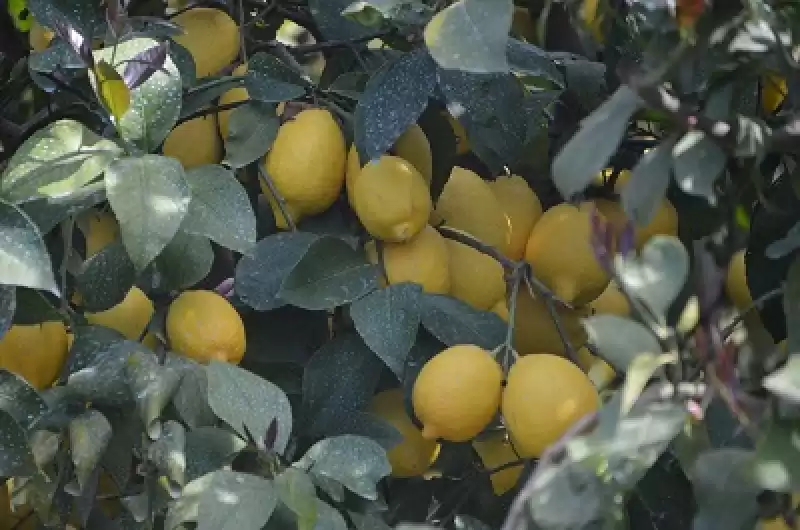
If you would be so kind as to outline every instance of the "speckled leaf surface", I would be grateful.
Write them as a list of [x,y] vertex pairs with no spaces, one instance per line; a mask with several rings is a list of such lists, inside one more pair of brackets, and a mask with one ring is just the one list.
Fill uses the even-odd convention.
[[186,481],[192,481],[223,466],[228,465],[235,456],[246,447],[246,442],[228,430],[210,426],[192,429],[186,435]]
[[136,280],[136,273],[135,268],[124,246],[121,241],[117,240],[107,245],[99,252],[86,261],[76,279],[77,290],[81,293],[83,306],[85,310],[94,312],[107,310],[121,302],[133,286]]
[[342,11],[352,4],[352,0],[309,0],[308,4],[315,22],[318,26],[324,37],[329,40],[348,40],[368,35],[372,30],[341,15]]
[[233,168],[243,167],[261,158],[271,147],[277,134],[280,123],[274,105],[257,101],[251,101],[246,104],[232,110],[230,114],[228,136],[225,143],[226,156],[223,163]]
[[138,413],[150,436],[154,439],[158,438],[161,432],[161,425],[159,421],[161,413],[171,399],[178,387],[182,376],[182,370],[176,366],[161,365],[155,355],[142,349],[133,353],[125,363],[125,373],[129,383],[131,394],[134,398]]
[[50,257],[38,228],[27,215],[15,206],[0,200],[0,285],[6,285],[46,290],[56,294],[58,293]]
[[271,481],[254,475],[224,470],[213,472],[210,485],[202,494],[198,510],[198,530],[260,530],[268,521],[277,504],[277,496]]
[[[208,274],[213,266],[214,254],[213,248],[207,237],[187,232],[182,227],[155,260],[158,271],[162,276],[163,286],[169,289],[184,289],[194,285],[204,279]],[[185,220],[181,227],[188,225]]]
[[36,465],[23,428],[17,423],[11,415],[4,410],[0,410],[0,474],[6,477],[23,477],[33,475],[36,471]]
[[506,326],[505,322],[492,312],[478,310],[454,298],[443,295],[423,294],[421,302],[422,325],[438,339],[448,346],[459,344],[474,344],[490,350],[495,348],[505,340]]
[[69,422],[69,436],[72,459],[79,486],[83,489],[89,480],[101,458],[112,435],[112,427],[107,418],[97,410],[91,409]]
[[14,315],[16,308],[16,288],[12,286],[0,285],[0,341],[12,324]]
[[30,384],[18,375],[3,369],[0,373],[0,408],[12,416],[23,429],[29,430],[47,410],[47,404]]

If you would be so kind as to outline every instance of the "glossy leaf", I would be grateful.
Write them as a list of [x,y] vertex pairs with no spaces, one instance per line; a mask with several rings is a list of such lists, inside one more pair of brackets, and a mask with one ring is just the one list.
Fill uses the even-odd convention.
[[449,346],[460,344],[474,344],[490,350],[495,348],[504,341],[507,327],[501,318],[492,312],[480,311],[457,299],[443,295],[423,294],[421,301],[421,319],[423,326],[442,342]]
[[15,206],[0,200],[0,285],[23,287],[46,290],[57,295],[58,291],[49,254],[38,228],[27,215]]
[[110,64],[103,60],[101,60],[96,63],[94,71],[96,82],[98,98],[117,123],[121,120],[123,115],[130,109],[131,95],[128,87],[121,76]]
[[225,142],[225,150],[226,154],[223,163],[233,168],[241,168],[261,158],[270,149],[275,138],[280,124],[274,105],[257,101],[251,101],[234,109],[230,112],[228,135]]

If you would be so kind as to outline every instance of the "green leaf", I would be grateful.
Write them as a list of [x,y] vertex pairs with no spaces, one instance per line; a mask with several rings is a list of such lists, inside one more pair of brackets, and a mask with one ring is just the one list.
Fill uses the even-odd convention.
[[347,525],[344,519],[338,510],[337,510],[324,501],[318,499],[316,503],[317,505],[316,509],[318,515],[314,530],[347,530]]
[[69,428],[70,451],[78,483],[82,491],[86,487],[102,457],[112,435],[112,427],[107,418],[97,410],[91,409],[70,421]]
[[207,277],[212,268],[214,259],[214,253],[212,245],[206,237],[186,232],[183,227],[188,224],[185,220],[172,240],[164,248],[155,261],[158,271],[162,276],[163,284],[169,289],[184,289],[194,285]]
[[712,138],[707,137],[701,130],[690,130],[673,146],[673,167],[675,183],[686,193],[704,198],[712,205],[716,204],[716,195],[714,189],[714,183],[724,169],[727,162],[727,156]]
[[286,304],[278,295],[281,286],[288,275],[317,239],[317,235],[306,232],[284,232],[268,236],[258,241],[251,256],[245,256],[238,262],[235,273],[235,290],[238,297],[250,307],[259,311],[264,311],[281,307]]
[[277,434],[272,448],[280,454],[286,449],[293,424],[291,404],[283,391],[272,383],[236,366],[227,363],[212,361],[206,368],[208,380],[208,403],[217,416],[227,423],[243,437],[247,438],[247,431],[255,437],[257,442],[263,442],[271,423],[277,421]]
[[268,521],[277,504],[277,496],[271,482],[263,478],[248,474],[231,471],[220,470],[213,473],[213,477],[209,486],[204,492],[200,501],[198,512],[198,530],[260,530]]
[[37,225],[43,234],[48,233],[61,222],[72,216],[76,216],[82,212],[106,200],[105,188],[102,182],[97,182],[84,187],[69,195],[56,198],[42,197],[24,202],[20,206],[23,211],[28,214]]
[[277,103],[292,100],[304,95],[307,90],[308,83],[297,72],[273,55],[264,52],[260,52],[253,55],[248,62],[248,70],[245,80],[245,86],[251,99],[267,103]]
[[587,114],[598,108],[609,97],[609,91],[606,84],[606,67],[604,63],[587,60],[568,53],[553,52],[552,56],[563,69],[566,81],[566,87]]
[[624,84],[613,95],[581,122],[581,126],[579,130],[562,149],[554,159],[552,169],[554,182],[564,198],[570,197],[586,188],[595,176],[606,167],[611,156],[617,151],[632,115],[640,108],[641,102],[637,95]]
[[[133,403],[133,398],[131,394],[126,369],[128,360],[134,352],[144,350],[143,346],[137,342],[126,340],[119,340],[107,345],[105,348],[97,348],[96,353],[103,353],[89,364],[71,373],[67,382],[67,391],[77,398],[89,401],[98,406],[122,407]],[[76,343],[79,338],[76,334]]]
[[100,60],[95,64],[94,73],[96,80],[96,88],[98,98],[112,117],[117,124],[130,107],[131,99],[131,94],[121,75],[108,63],[104,60]]
[[297,518],[297,530],[313,530],[318,517],[317,504],[318,499],[314,484],[308,474],[294,467],[289,467],[274,477],[274,484],[279,500],[294,513]]
[[230,431],[210,426],[205,426],[190,430],[186,435],[185,447],[186,463],[186,478],[188,482],[192,481],[206,474],[231,464],[235,456],[247,446],[246,442]]
[[798,449],[796,441],[800,435],[800,425],[796,420],[792,422],[773,418],[765,431],[761,435],[756,448],[754,474],[759,486],[764,489],[781,492],[791,493],[800,489],[800,449]]
[[122,150],[112,141],[100,137],[78,122],[66,118],[54,122],[38,130],[19,147],[12,157],[0,180],[0,196],[14,202],[22,202],[37,197],[47,196],[51,197],[69,195],[89,183],[105,171],[109,164],[122,154]]
[[633,358],[627,368],[624,385],[622,391],[621,412],[622,416],[628,414],[635,404],[647,384],[656,372],[663,366],[667,364],[675,364],[677,355],[648,353],[642,353]]
[[689,256],[683,244],[674,236],[656,235],[646,243],[639,256],[626,257],[620,254],[615,255],[615,267],[620,279],[621,287],[643,301],[657,315],[665,315],[674,301],[683,289],[689,274]]
[[71,74],[77,70],[82,70],[86,68],[86,64],[67,42],[55,38],[48,48],[40,52],[31,52],[28,65],[32,79],[43,88],[47,88],[51,90],[57,89],[57,85],[48,79],[38,74],[43,73],[53,73],[59,71]]
[[380,289],[353,303],[350,309],[350,315],[357,330],[366,343],[400,379],[403,375],[406,358],[416,339],[421,317],[420,298],[422,291],[418,284],[403,283]]
[[12,416],[15,421],[26,431],[30,431],[48,410],[47,404],[30,384],[24,379],[15,374],[4,369],[0,369],[0,409]]
[[[130,106],[119,121],[117,127],[122,137],[146,152],[153,152],[164,140],[175,124],[181,110],[182,86],[181,76],[175,63],[168,54],[161,68],[142,84],[130,92],[131,99]],[[159,45],[159,41],[149,38],[136,37],[96,51],[93,53],[96,62],[103,60],[111,64],[121,77],[128,62],[140,53]],[[90,71],[89,79],[93,87],[97,92],[97,77]]]
[[379,444],[367,438],[349,435],[344,435],[325,439],[315,444],[294,466],[306,470],[311,474],[329,479],[339,483],[352,492],[364,498],[374,500],[378,497],[376,486],[379,481],[390,474],[391,470],[385,451]]
[[363,93],[359,99],[354,114],[355,141],[359,155],[363,164],[376,159],[387,152],[408,127],[416,122],[418,118],[425,109],[437,83],[437,73],[435,65],[424,51],[419,50],[402,55],[397,61],[388,64],[369,80]]
[[130,157],[118,160],[110,165],[105,174],[108,198],[120,225],[121,238],[137,270],[141,271],[155,258],[174,237],[188,211],[190,200],[190,189],[184,175],[183,167],[176,159],[157,155],[145,155],[140,157]]
[[660,206],[664,198],[670,181],[672,162],[672,148],[675,140],[671,138],[664,141],[651,151],[644,153],[632,171],[631,179],[625,184],[621,194],[621,202],[626,215],[639,226],[645,226],[651,222],[654,214]]
[[179,367],[183,374],[181,382],[172,399],[172,403],[180,417],[190,428],[194,429],[205,426],[212,426],[216,424],[216,417],[208,402],[208,381],[205,367],[194,361],[184,356],[175,354],[168,354],[165,365]]
[[795,326],[800,325],[800,259],[795,258],[789,267],[784,286],[783,303],[783,307],[786,317],[787,341],[786,346],[788,352],[800,352],[800,331]]
[[271,147],[275,139],[280,123],[274,105],[253,100],[232,110],[230,115],[228,135],[225,142],[225,157],[223,163],[233,168],[241,168],[261,158]]
[[[180,76],[182,87],[187,89],[193,87],[197,84],[196,65],[192,56],[188,50],[173,40],[170,40],[168,53],[175,64]],[[181,111],[181,116],[186,115],[186,112],[183,107],[190,105],[188,97],[184,99]],[[205,103],[217,98],[213,97]],[[193,110],[198,110],[198,107]]]
[[[90,325],[72,325],[72,331],[74,339],[70,354],[69,374],[99,362],[113,350],[119,348],[124,338],[120,332],[107,327]],[[123,347],[129,344],[122,344]]]
[[4,410],[0,410],[0,474],[5,477],[28,477],[34,475],[37,471],[33,455],[29,446],[26,433],[22,426],[14,420],[13,416]]
[[85,262],[76,279],[76,287],[82,298],[82,304],[85,310],[93,312],[104,311],[122,302],[125,297],[133,286],[137,277],[135,268],[121,241],[115,240]]
[[312,436],[323,435],[348,423],[355,413],[365,408],[375,390],[383,365],[355,333],[338,335],[323,345],[306,365],[303,377],[303,412],[301,416],[305,421],[304,427]]
[[583,324],[587,332],[589,340],[597,349],[601,357],[612,365],[616,372],[625,372],[636,357],[644,353],[657,354],[661,353],[661,348],[655,336],[641,324],[632,320],[614,315],[601,314],[589,317],[583,320]]
[[59,24],[66,24],[82,35],[89,36],[93,35],[93,30],[101,19],[94,3],[90,0],[28,0],[27,5],[31,15],[41,24],[46,27],[52,28]]
[[536,46],[514,38],[509,38],[507,45],[507,53],[510,69],[515,73],[542,79],[546,80],[560,88],[564,88],[564,78],[549,53]]
[[442,68],[462,70],[480,73],[508,72],[509,68],[506,55],[506,49],[513,11],[513,3],[509,0],[459,0],[437,14],[427,25],[424,32],[425,43],[431,55]]
[[392,530],[392,527],[387,524],[379,513],[360,513],[352,511],[347,512],[355,526],[356,530]]
[[63,317],[59,311],[60,304],[59,299],[50,294],[41,291],[19,287],[15,289],[17,301],[16,308],[13,319],[13,323],[27,325],[51,321],[62,321]]
[[348,19],[342,16],[341,12],[351,4],[353,0],[309,0],[308,5],[314,20],[325,40],[347,40],[356,39],[370,34],[372,30]]
[[377,268],[366,261],[365,256],[340,239],[328,236],[323,236],[314,241],[303,256],[284,280],[278,293],[279,297],[288,303],[305,309],[316,310],[328,309],[347,304],[362,297],[378,287],[378,279]]
[[773,394],[792,403],[796,404],[800,403],[800,354],[792,353],[785,364],[765,377],[762,382],[763,387]]
[[478,310],[459,300],[448,296],[424,293],[421,302],[422,325],[432,334],[447,346],[459,344],[474,344],[490,350],[495,348],[505,340],[507,326],[500,317],[491,312]]
[[[245,83],[245,76],[213,76],[204,78],[202,83],[194,86],[185,93],[181,109],[181,114],[180,119],[186,118],[191,115],[205,108],[216,105],[218,98],[233,88],[243,87]],[[192,73],[194,76],[195,70],[195,66],[192,61]],[[173,43],[171,49],[178,45]]]
[[388,24],[395,27],[405,28],[424,25],[435,11],[421,0],[360,0],[353,3],[342,11],[342,15],[366,26],[379,27]]
[[219,165],[205,165],[186,171],[186,178],[191,191],[191,200],[188,213],[181,228],[187,232],[206,237],[225,247],[243,254],[250,254],[256,241],[256,219],[247,193],[231,171]]
[[183,425],[173,420],[170,420],[164,423],[160,437],[149,446],[147,452],[148,461],[154,465],[159,472],[173,483],[182,487],[186,484],[187,452],[186,439],[187,433]]
[[762,488],[754,481],[753,471],[754,455],[751,451],[735,448],[725,448],[703,452],[689,473],[697,503],[697,508],[693,528],[729,529],[742,530],[754,528],[759,509],[756,499]]
[[38,228],[27,215],[15,206],[0,200],[0,231],[3,235],[3,243],[0,247],[0,285],[23,287],[48,291],[58,296],[59,290],[56,283],[49,254]]
[[160,437],[161,425],[158,421],[163,410],[170,401],[177,389],[182,377],[182,370],[173,365],[169,366],[160,364],[158,358],[152,353],[141,349],[132,353],[127,360],[125,367],[131,393],[135,401],[136,408],[149,436],[153,439]]
[[12,286],[0,285],[0,340],[11,327],[17,303],[16,288]]

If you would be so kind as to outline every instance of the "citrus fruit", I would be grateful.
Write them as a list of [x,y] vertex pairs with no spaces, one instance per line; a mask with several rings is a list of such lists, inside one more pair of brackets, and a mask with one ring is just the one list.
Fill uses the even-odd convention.
[[483,430],[494,417],[500,404],[503,374],[500,366],[488,351],[474,345],[461,344],[447,348],[427,362],[421,370],[414,384],[412,395],[414,413],[423,426],[422,437],[433,440],[440,438],[454,442],[464,442],[473,438]]
[[164,155],[175,158],[181,162],[185,169],[189,169],[206,164],[216,164],[222,160],[223,148],[218,132],[216,119],[214,115],[206,115],[189,120],[178,125],[169,133],[163,144],[162,151]]
[[516,450],[523,457],[540,457],[546,448],[560,439],[572,425],[587,414],[598,410],[600,402],[595,387],[579,367],[562,357],[545,353],[520,356],[509,371],[507,382],[502,399],[502,412],[505,423]]
[[369,407],[369,411],[394,427],[402,436],[402,441],[387,452],[387,456],[392,468],[392,475],[396,477],[410,477],[419,476],[428,470],[438,455],[440,446],[436,441],[423,438],[421,432],[412,421],[405,408],[403,390],[396,388],[381,392],[373,396]]
[[527,8],[519,6],[514,6],[511,28],[510,34],[514,37],[532,43],[537,41],[537,34],[536,25]]
[[734,253],[729,262],[725,280],[725,292],[728,297],[736,308],[741,311],[745,310],[751,307],[753,302],[746,279],[745,254],[745,249],[740,249]]
[[183,28],[183,34],[174,37],[175,42],[187,49],[194,60],[197,78],[202,78],[215,74],[235,60],[239,52],[240,44],[240,33],[236,22],[226,13],[220,9],[201,7],[197,7],[178,14],[170,20]]
[[609,384],[614,378],[616,374],[613,368],[605,361],[592,354],[587,347],[584,346],[577,350],[577,361],[579,366],[588,376],[594,385],[598,388],[603,388]]
[[487,182],[471,170],[459,167],[454,167],[436,203],[436,212],[450,227],[461,230],[484,243],[494,247],[504,254],[508,252],[511,240],[511,229],[509,220],[500,202]]
[[213,291],[201,290],[192,290],[184,292],[173,301],[167,313],[166,328],[171,350],[204,364],[212,360],[222,361],[237,364],[241,361],[245,351],[245,331],[241,317],[229,301]]
[[399,242],[409,240],[417,234],[427,225],[432,207],[432,203],[429,189],[421,174],[408,161],[395,156],[385,155],[363,167],[355,180],[353,191],[353,209],[366,230],[374,237],[389,242]]
[[780,106],[783,102],[788,92],[788,85],[786,79],[779,75],[773,73],[763,76],[762,80],[761,99],[761,104],[763,111],[767,114],[773,114]]
[[630,317],[631,309],[627,299],[613,279],[600,296],[587,305],[595,314],[610,314],[625,317]]
[[519,260],[524,257],[526,244],[532,228],[542,215],[543,211],[539,199],[524,179],[516,174],[508,177],[501,176],[488,184],[497,198],[510,224],[510,240],[506,254],[510,259]]
[[[445,238],[435,229],[428,225],[418,234],[408,241],[400,243],[382,243],[383,265],[389,284],[396,284],[406,282],[411,282],[419,284],[425,292],[437,294],[447,294],[450,289],[450,273],[449,264],[450,258]],[[369,242],[366,248],[369,261],[378,264],[376,248],[374,242]]]
[[[473,440],[472,445],[480,458],[486,470],[492,470],[520,460],[513,447],[503,433],[491,433],[485,437]],[[493,490],[496,495],[502,495],[516,486],[523,469],[523,463],[489,474]]]
[[113,329],[119,332],[126,338],[130,340],[138,341],[141,335],[147,327],[154,313],[154,307],[152,301],[140,288],[133,286],[126,295],[122,302],[107,310],[95,313],[86,312],[85,317],[90,324],[102,326]]
[[[665,198],[661,202],[650,221],[647,225],[643,226],[634,225],[634,245],[640,251],[649,239],[656,235],[665,235],[678,236],[678,215],[673,205]],[[611,225],[615,233],[619,235],[625,228],[628,218],[620,202],[606,199],[593,199],[582,204],[581,208],[588,212],[593,205]]]
[[106,210],[99,210],[92,208],[80,215],[78,224],[84,228],[84,235],[86,243],[86,260],[99,252],[109,244],[119,238],[120,228],[117,220],[112,211]]
[[[787,525],[783,516],[773,518],[759,521],[756,530],[795,530]],[[800,494],[796,493],[792,493],[791,507],[796,508],[800,500]]]
[[[301,111],[290,120],[281,125],[271,149],[265,160],[265,169],[292,212],[296,213],[294,222],[307,215],[316,215],[328,209],[340,194],[345,179],[346,147],[344,137],[337,122],[328,110],[314,108]],[[271,193],[266,185],[261,181],[262,192],[269,197]],[[285,228],[286,223],[280,215],[276,215],[280,228]]]
[[[219,101],[219,105],[221,106],[248,100],[249,96],[247,89],[242,86],[238,86],[229,90],[220,96]],[[229,130],[229,122],[231,110],[224,110],[217,113],[218,128],[223,141],[227,138]],[[247,64],[243,63],[235,68],[231,75],[234,76],[243,76],[248,72]]]
[[526,248],[526,259],[531,264],[534,274],[562,300],[578,306],[585,305],[598,297],[608,285],[610,277],[595,257],[591,244],[591,222],[589,213],[567,203],[562,203],[547,210],[535,225],[530,235]]
[[16,374],[25,379],[35,388],[41,390],[51,385],[57,378],[67,357],[68,348],[66,328],[61,321],[52,321],[39,324],[26,325],[14,324],[0,339],[0,367]]
[[493,258],[469,246],[447,238],[446,243],[449,255],[450,279],[450,295],[478,309],[487,310],[499,299],[505,295],[506,287],[503,267]]

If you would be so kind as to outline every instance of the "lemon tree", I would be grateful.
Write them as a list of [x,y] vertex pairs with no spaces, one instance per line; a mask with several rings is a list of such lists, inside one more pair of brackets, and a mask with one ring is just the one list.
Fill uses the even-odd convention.
[[431,0],[245,0],[238,2],[12,0],[0,12],[0,476],[0,528],[39,528],[384,530],[397,528],[583,530],[746,530],[797,527],[800,298],[796,37],[800,14],[794,2]]

